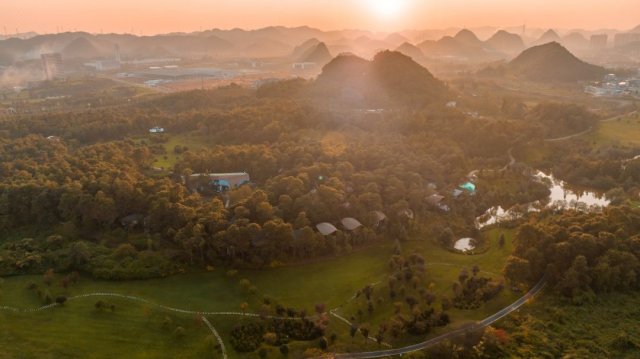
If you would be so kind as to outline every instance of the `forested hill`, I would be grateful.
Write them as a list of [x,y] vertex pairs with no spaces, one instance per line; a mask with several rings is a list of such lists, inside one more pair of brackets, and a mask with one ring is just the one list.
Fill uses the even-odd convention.
[[569,82],[595,80],[602,78],[606,71],[603,67],[592,65],[585,62],[579,59],[557,42],[551,42],[546,44],[530,48],[524,51],[507,65],[507,72],[511,75],[529,80],[538,81],[546,81]]
[[417,106],[446,101],[449,92],[444,83],[434,77],[428,70],[400,52],[386,51],[377,54],[371,62],[353,55],[340,55],[324,67],[317,80],[317,86],[330,90],[334,93],[373,105],[376,104],[383,105],[389,102]]

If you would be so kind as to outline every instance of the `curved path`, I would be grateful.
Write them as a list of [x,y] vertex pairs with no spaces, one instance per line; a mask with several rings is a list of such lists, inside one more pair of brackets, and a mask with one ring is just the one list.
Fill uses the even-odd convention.
[[546,281],[544,277],[527,293],[515,302],[496,313],[488,317],[481,321],[467,327],[455,330],[417,344],[412,345],[400,348],[368,352],[352,353],[332,354],[320,358],[347,359],[362,359],[386,357],[400,355],[426,349],[445,340],[453,339],[463,335],[468,332],[484,328],[494,323],[520,308],[529,300],[541,292],[546,285]]
[[220,346],[222,354],[223,359],[227,359],[227,355],[226,348],[223,341],[221,337],[215,328],[205,316],[201,316],[201,318],[210,330],[217,340]]
[[[98,292],[68,297],[67,302],[85,298],[94,297],[111,297],[123,299],[138,303],[147,304],[167,311],[181,314],[198,315],[225,316],[239,316],[270,319],[291,320],[300,320],[303,318],[295,317],[265,316],[254,313],[232,312],[217,312],[197,311],[172,307],[159,304],[140,297],[120,294],[116,293]],[[58,303],[53,303],[42,307],[25,309],[7,306],[0,306],[0,310],[26,313],[37,312],[60,306]],[[318,316],[308,316],[304,318],[311,319],[315,318]]]
[[578,133],[562,137],[549,139],[545,139],[544,142],[558,142],[567,140],[584,135],[592,131],[594,127],[589,127],[589,128],[585,130]]
[[513,147],[512,147],[508,149],[507,154],[509,159],[509,163],[499,170],[502,171],[502,172],[507,170],[508,168],[513,166],[514,164],[515,166],[516,161],[515,157],[513,155]]
[[[581,136],[586,134],[594,130],[593,126],[585,130],[578,133],[562,137],[549,139],[546,139],[543,141],[548,142],[558,142],[567,140]],[[638,111],[633,111],[627,114],[619,115],[606,119],[598,121],[601,123],[611,122],[619,120],[632,115],[636,114]]]

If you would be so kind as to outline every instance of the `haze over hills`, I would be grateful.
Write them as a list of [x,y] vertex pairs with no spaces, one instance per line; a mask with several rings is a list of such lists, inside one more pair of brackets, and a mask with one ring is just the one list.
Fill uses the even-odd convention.
[[473,59],[476,61],[491,61],[506,57],[506,55],[500,53],[491,47],[485,42],[481,41],[474,33],[469,30],[463,29],[457,33],[454,37],[446,36],[437,41],[427,40],[417,45],[420,50],[427,56],[432,57],[454,57],[466,59]]
[[575,52],[585,50],[590,47],[590,41],[586,39],[583,35],[577,32],[573,32],[563,37],[562,36],[561,44],[566,47],[570,50]]
[[405,55],[410,57],[415,60],[420,59],[424,57],[424,55],[420,49],[416,46],[408,42],[405,42],[396,49],[395,51],[399,52]]
[[510,33],[504,30],[499,30],[486,41],[487,45],[496,50],[508,54],[512,54],[521,52],[525,47],[525,45],[521,37],[518,35]]
[[299,58],[300,62],[305,62],[314,63],[318,64],[322,66],[331,61],[333,57],[332,56],[329,50],[324,42],[320,42],[314,46],[309,49]]
[[562,41],[561,37],[557,34],[557,32],[552,29],[549,29],[537,39],[534,43],[534,45],[541,45],[546,44],[552,42],[558,42],[558,43]]
[[552,42],[546,44],[533,47],[526,50],[513,60],[507,64],[506,69],[507,73],[512,76],[534,81],[570,82],[592,80],[598,80],[606,73],[605,68],[589,64],[579,59],[557,42]]
[[321,41],[316,38],[311,38],[296,46],[290,56],[291,58],[296,60],[301,58],[307,52],[315,46],[319,44],[320,42]]
[[[88,57],[99,58],[112,58],[114,46],[119,45],[123,59],[135,59],[148,57],[167,56],[186,58],[200,58],[204,56],[216,58],[242,58],[291,57],[297,60],[308,47],[297,48],[311,39],[314,44],[323,42],[332,53],[352,52],[369,59],[381,50],[397,49],[406,43],[416,46],[428,57],[456,57],[476,61],[490,61],[498,59],[507,59],[524,48],[528,41],[512,29],[498,30],[490,27],[477,29],[477,33],[469,29],[417,30],[386,34],[357,30],[324,31],[307,27],[269,27],[255,30],[232,29],[228,30],[215,29],[187,34],[179,33],[151,36],[137,36],[126,34],[92,34],[81,32],[70,32],[51,35],[41,35],[23,39],[14,38],[0,41],[0,65],[8,66],[17,61],[37,60],[42,53],[61,52],[68,46],[65,60],[83,60]],[[593,33],[579,30],[568,32],[563,38],[555,30],[548,30],[542,34],[537,29],[528,29],[527,36],[539,34],[532,43],[538,45],[556,41],[574,51],[589,48],[588,36]],[[85,50],[73,49],[81,45]],[[640,26],[630,31],[640,31]],[[70,45],[79,40],[81,44]],[[489,35],[478,37],[478,33]],[[486,41],[480,40],[489,37]]]

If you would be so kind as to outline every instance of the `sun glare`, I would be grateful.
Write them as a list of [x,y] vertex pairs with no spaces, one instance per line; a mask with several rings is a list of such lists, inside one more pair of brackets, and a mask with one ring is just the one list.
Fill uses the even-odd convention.
[[366,2],[370,8],[371,11],[378,17],[382,19],[389,20],[395,19],[399,16],[406,10],[407,4],[407,0],[367,0]]

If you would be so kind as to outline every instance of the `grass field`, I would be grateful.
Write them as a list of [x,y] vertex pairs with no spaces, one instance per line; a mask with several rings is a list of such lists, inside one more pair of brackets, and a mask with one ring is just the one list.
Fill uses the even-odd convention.
[[599,126],[598,130],[592,135],[595,141],[600,144],[612,144],[616,143],[627,146],[640,146],[640,115],[635,114],[623,119],[605,122],[602,122]]
[[[166,155],[157,155],[154,160],[152,166],[168,170],[173,169],[174,165],[181,157],[181,155],[174,152],[175,146],[186,146],[191,150],[195,150],[215,145],[215,143],[211,143],[211,140],[199,134],[193,133],[184,133],[175,135],[168,134],[168,141],[162,144],[166,150]],[[147,140],[150,144],[152,142],[148,140],[154,135],[149,135],[141,138]]]
[[[235,278],[228,277],[223,269],[152,280],[107,282],[84,278],[68,289],[62,288],[59,276],[51,287],[52,294],[70,296],[94,292],[111,292],[142,297],[159,304],[198,311],[239,311],[242,301],[250,304],[249,312],[257,312],[263,297],[268,296],[285,305],[306,309],[311,314],[315,303],[325,303],[330,308],[342,307],[341,311],[348,315],[350,310],[357,308],[357,303],[349,301],[356,291],[371,283],[385,281],[388,276],[387,265],[393,247],[390,243],[360,250],[352,254],[308,264],[261,271],[240,271]],[[104,299],[116,305],[115,312],[97,310],[93,307],[100,298],[84,298],[71,301],[62,307],[36,313],[24,313],[0,312],[0,348],[10,348],[0,352],[0,357],[41,358],[56,357],[87,358],[127,357],[136,358],[193,357],[216,357],[209,330],[191,315],[169,313],[148,305],[117,299]],[[450,252],[427,240],[415,239],[403,244],[404,254],[420,253],[426,258],[429,281],[434,283],[434,291],[438,296],[449,295],[451,285],[462,268],[478,264],[485,275],[499,278],[504,260],[511,250],[511,231],[490,230],[486,234],[491,247],[485,253],[472,256]],[[42,305],[42,301],[30,290],[26,289],[29,282],[42,283],[42,276],[21,276],[4,279],[0,287],[0,305],[28,308]],[[501,295],[478,310],[470,311],[450,310],[454,326],[486,317],[513,301],[518,296],[505,289]],[[351,344],[347,325],[333,319],[327,331],[345,339],[333,348],[351,349],[358,348],[374,349],[375,345],[362,342]],[[209,316],[210,321],[217,327],[226,342],[231,328],[244,318]],[[243,291],[237,282],[244,277],[259,289],[255,295]],[[365,319],[373,324],[382,320],[391,306],[376,311],[375,317]],[[508,240],[503,249],[496,245],[497,239],[503,231]],[[177,339],[173,332],[178,325],[185,329],[185,336]],[[230,358],[245,358],[233,352],[229,350]],[[171,325],[162,325],[169,316]],[[424,338],[412,338],[413,343]],[[299,345],[293,343],[293,351]]]

